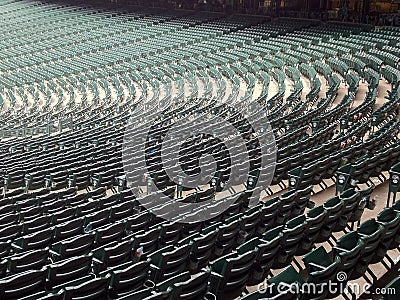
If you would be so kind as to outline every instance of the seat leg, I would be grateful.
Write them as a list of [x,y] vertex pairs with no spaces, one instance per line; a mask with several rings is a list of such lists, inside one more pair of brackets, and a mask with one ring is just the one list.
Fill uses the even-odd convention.
[[293,262],[298,269],[299,273],[302,269],[302,268],[300,264],[296,258],[293,258]]
[[391,269],[389,265],[388,267],[388,265],[384,260],[383,258],[381,262],[381,263],[387,270],[388,271],[392,270]]

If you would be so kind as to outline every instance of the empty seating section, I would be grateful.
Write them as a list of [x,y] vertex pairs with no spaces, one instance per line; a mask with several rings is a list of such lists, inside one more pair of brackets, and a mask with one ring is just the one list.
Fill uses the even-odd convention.
[[[247,287],[263,283],[313,283],[320,285],[336,278],[338,271],[345,271],[351,281],[371,273],[369,266],[383,261],[389,251],[400,246],[400,212],[397,204],[378,213],[377,217],[360,223],[363,212],[372,205],[371,194],[375,186],[372,178],[387,179],[383,174],[400,161],[399,123],[400,91],[399,53],[400,31],[394,28],[372,28],[368,26],[282,18],[274,20],[260,16],[228,16],[216,13],[136,7],[121,11],[94,7],[44,3],[39,1],[7,0],[0,3],[0,158],[3,195],[0,201],[0,299],[257,299],[262,296],[280,300],[278,290],[244,295]],[[165,103],[173,103],[166,108],[166,118],[180,118],[193,111],[213,113],[239,124],[241,136],[252,130],[242,115],[230,113],[222,104],[257,104],[267,116],[275,136],[277,159],[271,187],[261,186],[258,191],[260,198],[254,207],[249,204],[253,189],[248,178],[236,178],[235,182],[241,189],[219,199],[218,186],[209,181],[206,187],[177,189],[160,162],[161,145],[155,141],[147,149],[149,183],[145,192],[136,195],[128,188],[124,165],[135,162],[123,160],[123,139],[132,112],[153,112]],[[194,136],[183,144],[179,159],[187,173],[197,174],[199,157],[204,153],[212,154],[217,162],[216,178],[223,183],[228,182],[230,165],[240,166],[244,162],[227,159],[226,149],[219,139]],[[193,209],[187,214],[164,220],[161,215],[170,216],[176,204],[205,203],[217,212],[206,221],[186,223],[181,220],[203,213],[201,209]],[[145,122],[145,126],[130,129],[134,137],[146,132],[157,142],[169,127],[167,120],[152,125]],[[316,206],[311,197],[319,187],[326,190],[328,178],[336,182],[337,195]],[[251,177],[258,179],[260,157],[256,140],[248,139]],[[377,107],[378,87],[383,78],[390,84],[384,104]],[[322,296],[301,291],[302,299],[322,299],[337,296],[326,291]],[[362,83],[369,85],[364,98],[354,105]],[[161,192],[171,198],[166,204],[157,203]],[[296,270],[299,256],[303,259],[304,271]],[[329,254],[320,243],[329,243],[333,250]],[[137,181],[143,180],[144,170],[138,168]],[[387,285],[399,287],[398,278]],[[271,271],[285,268],[273,277]],[[157,214],[147,211],[150,204]],[[276,188],[284,191],[277,197]],[[334,235],[345,232],[338,240]]]

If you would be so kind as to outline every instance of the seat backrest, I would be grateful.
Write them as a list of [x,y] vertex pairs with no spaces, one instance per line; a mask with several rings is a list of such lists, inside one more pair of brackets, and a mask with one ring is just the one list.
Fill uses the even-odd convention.
[[207,292],[208,288],[208,280],[210,276],[210,272],[202,272],[193,277],[194,278],[189,278],[183,282],[175,283],[172,290],[172,299],[177,300],[193,300],[202,299]]
[[156,285],[156,289],[159,291],[166,291],[168,288],[177,283],[183,282],[189,280],[191,277],[189,272],[187,271],[168,279],[161,282]]
[[[300,275],[292,266],[289,266],[281,272],[268,280],[268,282],[272,287],[271,295],[272,297],[276,296],[279,298],[271,298],[274,299],[281,299],[279,296],[285,295],[285,289],[287,286],[288,290],[292,285],[302,285],[304,282],[303,278]],[[296,299],[293,297],[289,298],[282,298],[285,299]],[[289,297],[291,293],[289,291],[288,295]],[[269,288],[266,289],[269,290]]]
[[32,270],[10,277],[0,280],[0,299],[19,299],[34,293],[44,290],[46,273],[46,269],[44,268],[40,270]]
[[331,264],[331,260],[328,254],[323,246],[320,246],[320,247],[311,252],[304,257],[303,256],[303,261],[308,271],[310,272],[316,268],[315,265],[317,265],[321,267],[326,267],[330,265]]
[[105,277],[97,278],[88,281],[77,286],[66,286],[65,289],[64,300],[78,300],[82,299],[91,300],[108,300],[108,287],[111,279],[111,275],[106,275]]
[[56,286],[69,281],[88,275],[91,269],[92,257],[89,255],[83,255],[55,263],[48,266],[48,271],[47,278],[51,286]]
[[360,238],[364,241],[365,245],[365,252],[369,252],[375,251],[376,248],[379,243],[381,238],[384,233],[384,227],[375,220],[377,219],[371,219],[362,223],[359,227],[357,231],[358,234]]
[[112,275],[111,279],[110,286],[115,293],[116,294],[120,294],[121,292],[125,293],[128,291],[133,291],[142,288],[149,277],[150,261],[143,261],[133,264],[127,265],[127,267],[123,269],[117,268],[111,270],[111,275]]
[[44,249],[35,250],[26,252],[20,254],[14,255],[8,258],[8,263],[9,273],[14,274],[19,273],[30,270],[40,269],[45,266],[49,257],[49,247]]

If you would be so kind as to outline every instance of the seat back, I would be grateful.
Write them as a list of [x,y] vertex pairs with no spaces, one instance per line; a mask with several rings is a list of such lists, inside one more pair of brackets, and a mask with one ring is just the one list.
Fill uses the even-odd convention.
[[92,257],[89,255],[83,255],[55,263],[48,266],[48,271],[47,276],[48,282],[50,287],[57,286],[72,280],[83,277],[88,275],[91,270]]
[[88,281],[77,286],[65,286],[64,300],[78,300],[82,299],[91,300],[108,300],[108,287],[111,279],[111,275],[107,275],[101,278],[96,278]]
[[20,299],[31,294],[44,290],[45,285],[46,269],[44,268],[40,270],[32,270],[7,278],[0,280],[0,299]]

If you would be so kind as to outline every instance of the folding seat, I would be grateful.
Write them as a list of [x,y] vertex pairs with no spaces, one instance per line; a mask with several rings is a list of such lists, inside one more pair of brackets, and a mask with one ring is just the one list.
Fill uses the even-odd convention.
[[192,193],[190,194],[185,197],[184,198],[182,201],[182,202],[187,203],[195,203],[196,201],[196,193]]
[[250,251],[243,254],[236,254],[234,253],[226,255],[215,260],[210,263],[211,268],[210,287],[210,292],[214,294],[219,298],[222,294],[225,297],[234,298],[240,295],[244,289],[246,285],[251,272],[251,268],[253,267],[256,254],[256,251]]
[[307,299],[320,299],[322,300],[331,297],[329,289],[323,288],[329,283],[340,283],[337,278],[337,274],[340,269],[341,263],[341,258],[336,255],[332,261],[326,250],[322,246],[306,255],[303,259],[308,275],[307,282],[315,285],[316,289],[311,289],[308,291],[303,290],[304,296]]
[[192,269],[190,265],[189,268],[192,272],[194,272],[203,268],[208,265],[209,261],[214,257],[215,249],[215,245],[217,238],[217,231],[211,231],[206,234],[196,233],[189,236],[179,242],[178,245],[188,244],[191,246],[190,253],[190,261],[196,261],[196,264],[192,265]]
[[110,219],[110,213],[111,209],[109,208],[105,208],[107,209],[98,210],[89,214],[86,214],[84,218],[84,222],[85,226],[91,225],[89,226],[92,228],[98,228],[108,223]]
[[358,209],[359,201],[361,200],[359,196],[359,193],[353,189],[349,189],[340,194],[340,198],[344,203],[344,208],[342,212],[341,218],[340,220],[333,230],[336,232],[345,230],[346,225],[352,216],[354,212]]
[[127,201],[125,202],[119,203],[115,205],[111,206],[110,219],[115,222],[116,221],[126,219],[130,217],[136,213],[133,201]]
[[81,193],[83,194],[79,194],[67,197],[64,194],[64,197],[66,204],[71,206],[74,207],[85,204],[89,202],[89,198],[88,198],[86,193]]
[[71,220],[75,218],[77,214],[77,209],[73,207],[69,208],[65,208],[63,211],[57,212],[52,214],[52,224],[58,224],[66,222]]
[[174,276],[182,272],[187,269],[187,267],[190,251],[190,245],[184,245],[176,248],[171,245],[158,250],[150,255],[148,256],[151,260],[151,280],[156,283]]
[[292,216],[292,211],[295,204],[297,192],[295,191],[290,191],[285,193],[280,196],[280,205],[278,209],[277,220],[277,224],[281,225],[286,223],[285,222]]
[[30,295],[40,291],[43,291],[45,286],[46,269],[44,268],[40,270],[32,270],[9,277],[0,280],[0,298],[3,299],[17,300],[22,298],[22,297]]
[[75,187],[70,187],[62,191],[58,192],[58,197],[61,198],[70,198],[76,196],[77,194],[78,189]]
[[94,212],[98,211],[100,205],[100,201],[94,200],[90,201],[90,199],[88,202],[81,205],[78,205],[76,208],[76,212],[77,216],[85,216],[89,214],[96,213]]
[[33,233],[47,228],[51,226],[51,220],[52,220],[51,216],[47,215],[48,216],[42,216],[37,218],[33,220],[28,221],[23,223],[22,230],[22,234],[24,235]]
[[[183,229],[183,225],[181,223],[171,222],[164,222],[166,223],[160,225],[161,229],[159,239],[159,245],[162,247],[172,244],[177,244],[181,237]],[[151,230],[153,227],[148,228]]]
[[304,280],[296,271],[292,266],[289,266],[283,270],[283,271],[267,280],[269,286],[262,287],[259,293],[262,293],[261,299],[264,298],[274,300],[295,300],[302,299],[302,287],[304,284]]
[[50,252],[54,261],[58,261],[69,258],[75,256],[81,255],[85,255],[89,254],[93,247],[95,238],[95,233],[90,233],[88,234],[80,235],[75,237],[52,244]]
[[221,254],[225,254],[230,252],[237,244],[242,225],[241,222],[240,215],[229,218],[223,223],[217,223],[214,225],[204,229],[202,233],[206,234],[218,228],[218,233],[216,246],[222,250]]
[[20,194],[24,193],[24,189],[17,189],[20,188],[25,187],[25,183],[24,179],[25,175],[25,171],[23,170],[13,170],[9,172],[7,173],[9,174],[4,175],[4,184],[5,192],[11,189],[15,189],[14,191],[5,195],[7,197],[11,197]]
[[99,172],[94,172],[91,176],[91,181],[94,188],[96,189],[100,187],[104,187],[108,189],[113,187],[117,185],[116,180],[115,182],[116,170],[114,169],[108,169],[110,170],[106,170]]
[[97,248],[92,251],[93,259],[93,268],[96,274],[103,271],[107,268],[114,267],[125,263],[135,258],[133,256],[135,250],[132,245],[132,241],[128,240],[121,242],[112,242],[106,245]]
[[146,256],[152,253],[158,249],[159,248],[158,239],[161,233],[161,227],[158,227],[151,230],[147,230],[138,231],[138,232],[134,234],[134,245],[135,245],[134,249],[135,249],[139,247],[143,247],[143,254]]
[[62,211],[66,208],[67,204],[65,200],[63,199],[57,200],[57,199],[47,204],[41,204],[46,207],[46,210],[49,215],[51,215],[54,213],[56,213]]
[[281,242],[281,247],[277,258],[273,263],[274,268],[281,268],[285,266],[291,262],[293,258],[297,251],[298,246],[300,245],[303,240],[304,233],[305,233],[308,227],[307,220],[306,222],[306,217],[303,215],[290,220],[289,220],[287,224],[282,230],[283,236]]
[[20,253],[18,252],[23,252],[31,250],[40,249],[44,248],[49,247],[52,242],[54,234],[54,228],[51,227],[38,232],[37,232],[17,238],[12,242],[12,246],[15,252]]
[[352,177],[357,180],[357,183],[362,184],[363,184],[367,183],[370,177],[369,175],[371,175],[367,172],[368,166],[368,159],[366,158],[362,159],[361,159],[353,165],[352,166],[353,168]]
[[121,198],[121,202],[128,202],[136,200],[136,195],[131,191],[133,190],[128,189],[123,191],[119,194]]
[[396,201],[393,205],[393,207],[392,205],[393,209],[399,212],[400,212],[400,201]]
[[120,202],[120,198],[121,198],[120,194],[113,194],[111,195],[107,195],[104,197],[100,199],[100,205],[102,208],[106,208],[111,207],[118,204]]
[[[381,247],[386,250],[393,249],[397,248],[400,244],[400,211],[396,211],[393,207],[391,208],[386,208],[378,214],[377,219],[378,223],[382,225],[385,229],[385,233],[381,240]],[[374,257],[371,261],[375,261]]]
[[123,238],[124,234],[125,236],[126,222],[118,222],[111,224],[100,228],[96,230],[96,236],[95,240],[96,242],[96,246],[99,246],[107,244],[113,241],[119,241]]
[[54,234],[54,241],[60,241],[83,233],[84,231],[84,219],[82,218],[76,218],[69,221],[59,224],[58,223],[55,227]]
[[271,228],[275,224],[278,207],[280,206],[280,201],[279,197],[276,197],[272,199],[265,202],[262,202],[263,205],[261,209],[260,218],[260,229],[262,227],[267,230]]
[[[214,223],[219,222],[232,216],[240,213],[242,205],[241,203],[237,202],[230,204],[232,202],[230,198],[225,198],[218,201],[214,201],[205,207],[204,206],[205,212],[202,206],[188,214],[189,217],[193,216],[197,216],[198,214],[202,214],[200,218],[203,219],[209,220],[208,223]],[[198,223],[199,226],[203,223]]]
[[95,300],[108,300],[108,289],[111,277],[110,275],[106,275],[105,277],[95,278],[77,285],[72,282],[68,284],[65,288],[64,296],[64,300],[76,300],[80,299]]
[[349,222],[359,222],[363,213],[365,209],[365,208],[369,202],[371,194],[375,187],[375,185],[373,184],[365,189],[364,189],[357,191],[359,195],[358,198],[358,204],[353,211],[353,214],[349,217]]
[[77,278],[81,278],[87,276],[91,271],[91,267],[92,257],[89,255],[83,255],[64,260],[57,263],[50,264],[48,267],[47,277],[47,281],[46,285],[48,289],[52,289],[56,286],[59,286]]
[[96,200],[102,198],[106,196],[106,188],[102,187],[95,189],[91,191],[88,193],[88,197],[94,199],[92,200]]
[[8,272],[11,274],[15,274],[24,272],[30,270],[38,270],[42,268],[47,264],[49,257],[49,248],[45,248],[43,249],[30,251],[8,257],[7,262],[8,260]]
[[[11,203],[22,202],[23,202],[30,199],[35,198],[31,193],[22,193],[22,191],[17,189],[7,194],[6,197],[11,200],[12,199]],[[12,195],[14,196],[11,196]]]
[[142,289],[149,285],[153,284],[147,280],[149,279],[150,261],[148,260],[146,261],[142,261],[135,263],[129,262],[110,269],[102,274],[104,275],[107,271],[110,275],[111,273],[110,290],[110,296],[120,299],[119,298],[133,293],[134,292]]
[[27,190],[33,190],[45,187],[45,183],[46,171],[36,171],[38,172],[33,172],[29,174],[26,174],[24,178]]
[[316,175],[318,170],[316,166],[318,165],[315,163],[311,163],[306,166],[293,169],[288,173],[289,175],[289,180],[290,188],[293,189],[297,190],[298,189],[302,189],[314,184],[315,182],[314,178]]
[[76,171],[72,170],[72,175],[69,176],[68,181],[68,186],[71,187],[77,187],[79,191],[80,190],[88,189],[91,184],[90,181],[90,176],[91,174],[89,170],[85,169],[84,170]]
[[355,279],[363,276],[366,271],[367,270],[372,258],[376,255],[376,251],[379,250],[379,246],[381,239],[385,234],[383,226],[378,223],[375,219],[370,219],[360,225],[357,231],[358,236],[364,243],[364,250],[356,266],[351,274],[350,279]]
[[322,205],[309,210],[309,211],[306,217],[307,227],[304,233],[304,236],[299,245],[296,252],[296,255],[303,255],[309,252],[312,248],[317,238],[321,235],[321,239],[325,238],[325,240],[329,239],[330,232],[325,232],[321,230],[328,216],[327,212]]
[[212,200],[215,196],[215,189],[213,188],[209,188],[209,189],[202,191],[198,191],[196,195],[196,202],[201,202],[208,201]]
[[336,226],[338,225],[343,226],[343,224],[347,224],[347,218],[345,218],[341,219],[342,211],[343,211],[345,207],[344,202],[339,199],[339,197],[335,197],[328,200],[323,204],[324,208],[327,212],[328,216],[326,222],[322,228],[322,230],[324,234],[319,236],[316,241],[317,242],[322,242],[326,240],[326,236],[331,234]]
[[31,208],[20,212],[19,216],[21,221],[22,220],[27,221],[34,220],[48,212],[46,212],[46,207],[40,206],[36,206],[38,207],[33,207]]
[[196,274],[192,279],[189,272],[185,272],[180,274],[158,284],[157,283],[156,289],[160,291],[165,291],[169,289],[171,290],[171,294],[170,299],[176,300],[180,299],[185,300],[190,300],[205,299],[208,289],[208,281],[210,276],[210,272],[201,272]]
[[127,229],[133,232],[135,232],[143,230],[147,230],[152,223],[154,218],[154,215],[148,211],[145,211],[131,217],[127,219]]
[[238,254],[242,254],[246,253],[250,251],[256,251],[256,255],[255,259],[254,264],[251,270],[251,273],[246,284],[252,286],[261,283],[267,276],[270,272],[270,270],[275,260],[280,247],[281,240],[283,235],[281,231],[282,228],[278,228],[269,231],[263,235],[261,239],[259,238],[254,238],[243,244],[237,248]]
[[56,193],[47,193],[42,195],[36,196],[36,197],[41,204],[43,205],[47,205],[51,204],[58,199],[58,194]]
[[[4,221],[4,225],[0,228],[0,242],[4,242],[11,241],[20,236],[22,232],[22,225],[17,223],[18,221],[18,215],[7,215],[2,218],[0,218],[0,222],[3,223]],[[10,222],[8,226],[7,226],[6,222],[8,221]]]
[[68,187],[68,179],[70,175],[70,172],[66,170],[61,170],[57,172],[52,172],[46,176],[45,181],[45,186],[53,191],[60,190]]
[[257,206],[253,208],[248,210],[242,217],[242,230],[244,230],[247,234],[249,238],[250,238],[254,236],[258,233],[258,229],[260,224],[261,217],[260,219],[261,212]]
[[333,247],[333,251],[334,257],[340,257],[342,262],[341,271],[346,273],[348,278],[350,278],[351,274],[355,268],[358,262],[363,254],[365,248],[365,244],[359,237],[356,231],[351,232],[341,237],[337,242],[337,244]]
[[12,214],[16,212],[17,210],[17,206],[13,203],[7,201],[4,205],[1,205],[0,210],[0,216],[3,216],[7,214]]
[[177,201],[171,200],[173,201],[168,201],[152,208],[152,212],[156,217],[155,222],[163,222],[163,221],[172,219],[178,215],[180,215],[184,213],[187,214],[189,209],[189,212],[191,208],[191,204],[189,204]]
[[17,209],[19,212],[28,210],[35,207],[40,206],[41,203],[40,203],[38,199],[32,198],[28,199],[26,199],[21,201],[17,201],[16,203]]
[[306,207],[309,207],[310,203],[310,198],[312,189],[312,185],[301,190],[297,190],[296,200],[295,203],[292,208],[292,214],[293,216],[297,216],[304,213]]

